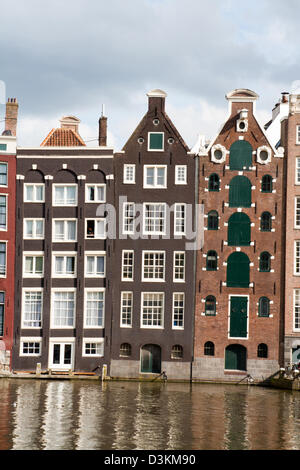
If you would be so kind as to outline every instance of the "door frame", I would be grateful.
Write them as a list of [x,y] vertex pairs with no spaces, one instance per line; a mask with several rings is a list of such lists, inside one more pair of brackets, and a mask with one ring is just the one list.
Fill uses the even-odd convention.
[[[159,374],[161,373],[162,365],[162,349],[160,345],[152,343],[144,343],[140,348],[140,354],[139,369],[141,374]],[[145,348],[145,346],[154,346],[158,349],[160,350],[160,372],[152,372],[154,371],[144,372],[142,370],[142,360],[143,348]],[[152,363],[153,365],[153,360]]]
[[[52,337],[50,338],[49,339],[49,348],[48,365],[49,369],[64,371],[74,370],[75,350],[75,338],[73,337]],[[71,344],[71,363],[66,366],[62,365],[57,365],[53,364],[53,350],[54,344],[59,344],[63,345],[67,344]]]
[[[249,302],[250,296],[246,294],[229,294],[228,299],[228,339],[233,339],[248,340],[249,336]],[[231,307],[231,297],[243,297],[247,298],[247,336],[243,337],[231,337],[230,334],[230,325]]]

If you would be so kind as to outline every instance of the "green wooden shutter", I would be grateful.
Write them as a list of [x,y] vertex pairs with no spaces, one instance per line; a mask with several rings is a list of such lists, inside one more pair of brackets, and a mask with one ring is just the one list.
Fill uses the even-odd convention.
[[229,207],[251,207],[251,182],[247,177],[239,175],[235,177],[230,181],[229,190]]
[[163,133],[150,133],[149,136],[150,141],[149,142],[149,149],[154,150],[163,150]]
[[230,298],[230,337],[241,338],[247,337],[247,314],[248,310],[247,306],[248,302],[248,297],[234,297],[236,296]]
[[251,223],[249,217],[243,213],[239,212],[232,214],[228,222],[228,246],[246,246],[250,245],[251,239]]
[[233,344],[235,345],[230,345],[226,348],[225,353],[225,369],[236,370],[241,370],[246,371],[246,365],[247,353],[246,348],[240,345]]
[[250,277],[250,269],[249,265],[250,265],[249,259],[247,255],[241,252],[234,252],[228,257],[227,264],[227,287],[249,287]]
[[230,153],[229,162],[230,170],[249,170],[252,165],[252,147],[249,142],[243,140],[239,140],[234,142],[230,148]]

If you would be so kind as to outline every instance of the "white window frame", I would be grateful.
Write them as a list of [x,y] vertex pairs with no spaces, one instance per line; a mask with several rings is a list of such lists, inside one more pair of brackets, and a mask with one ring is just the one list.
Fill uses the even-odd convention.
[[[293,293],[293,331],[300,331],[300,288],[294,288]],[[297,328],[296,325],[296,318],[298,319],[297,322],[299,326]],[[296,313],[296,309],[298,309],[297,316]],[[296,301],[296,297],[298,296],[298,298]]]
[[[44,252],[42,251],[38,252],[34,252],[30,251],[31,252],[24,251],[23,254],[23,278],[43,278],[44,276],[44,265],[45,261],[44,256]],[[32,257],[33,259],[33,273],[26,273],[25,269],[26,267],[26,257]],[[35,272],[36,270],[36,258],[39,258],[42,257],[43,263],[43,270],[41,274]]]
[[[71,184],[65,183],[54,183],[52,189],[52,205],[55,207],[60,207],[64,206],[69,207],[76,207],[78,204],[78,185],[75,183],[69,183]],[[66,200],[66,188],[69,187],[75,187],[76,191],[75,192],[75,202],[73,203],[68,203]],[[60,203],[57,203],[55,199],[56,194],[55,193],[55,189],[58,187],[63,187],[64,189],[64,201]]]
[[[73,218],[54,218],[52,222],[52,242],[57,243],[73,243],[77,242],[77,219]],[[73,240],[69,240],[65,238],[67,232],[66,227],[68,222],[75,222],[75,239]],[[55,237],[55,222],[64,222],[64,238],[60,239],[53,238]]]
[[5,165],[6,167],[6,184],[0,184],[0,187],[6,187],[7,189],[8,185],[8,162],[4,161],[0,161],[0,165]]
[[[164,132],[148,132],[147,146],[147,150],[151,152],[164,152],[165,141],[165,137]],[[150,146],[150,135],[152,135],[153,134],[161,134],[162,136],[162,149],[151,149]]]
[[0,274],[0,278],[6,278],[7,276],[7,251],[8,241],[6,240],[0,240],[0,245],[1,243],[5,244],[5,274]]
[[[166,258],[166,252],[161,250],[160,251],[156,250],[143,250],[142,253],[142,282],[165,282],[165,278]],[[158,260],[156,255],[160,255],[163,254],[163,277],[161,278],[155,277],[149,278],[145,277],[145,255],[148,255],[146,254],[150,254],[154,255],[153,261],[154,261],[153,265],[151,267],[149,264],[148,268],[152,267],[153,271],[154,271],[161,266],[157,266],[157,262]]]
[[[40,357],[42,354],[42,337],[21,337],[20,340],[20,349],[19,353],[20,357]],[[24,343],[34,343],[39,344],[39,353],[24,353],[23,351]]]
[[[186,232],[186,217],[187,213],[186,208],[186,203],[175,203],[174,206],[174,235],[177,236],[185,236]],[[182,207],[180,206],[184,207],[184,216],[183,219],[180,215],[180,218],[177,213],[177,209],[179,206]],[[183,221],[183,230],[178,231],[177,228],[177,221]]]
[[[95,338],[83,338],[82,347],[82,357],[91,357],[89,358],[96,357],[103,357],[104,355],[104,338],[97,338],[93,337]],[[86,344],[88,344],[89,343],[99,345],[99,344],[102,346],[100,354],[90,354],[86,353]]]
[[[24,218],[23,221],[23,238],[29,240],[36,240],[34,239],[40,240],[44,239],[45,231],[45,219],[43,218]],[[42,236],[37,236],[36,233],[36,222],[39,222],[37,221],[42,221],[43,223],[43,232]],[[33,225],[33,231],[32,229],[33,235],[32,237],[27,236],[26,233],[26,222],[30,222],[31,221]]]
[[296,128],[296,144],[300,144],[300,125],[297,125]]
[[[45,184],[43,183],[24,183],[24,202],[33,203],[44,203],[45,201]],[[43,196],[42,200],[36,200],[36,188],[38,187],[43,187]],[[27,197],[27,190],[26,190],[28,186],[33,186],[33,200],[28,200]]]
[[296,185],[300,185],[300,156],[297,156],[295,160],[295,183]]
[[[77,276],[77,252],[73,251],[62,251],[64,252],[57,251],[53,251],[52,254],[52,275],[51,273],[52,278],[76,278]],[[73,257],[75,258],[74,269],[74,274],[70,274],[66,272],[66,265],[67,265],[66,261],[67,257]],[[64,268],[64,272],[61,274],[57,274],[55,270],[56,263],[55,262],[56,257],[60,257],[64,258],[63,262]]]
[[[105,325],[105,288],[102,288],[98,287],[96,288],[85,288],[84,291],[84,328],[87,329],[104,329]],[[103,308],[102,323],[101,325],[88,325],[87,322],[87,313],[88,297],[88,293],[91,293],[89,292],[94,292],[99,293],[100,291],[103,295],[103,301],[102,299],[103,304]]]
[[[51,291],[51,301],[50,322],[50,329],[74,329],[76,324],[76,300],[77,302],[76,295],[77,289],[75,288],[67,288],[63,287],[65,288],[52,288]],[[74,295],[74,306],[73,317],[73,321],[72,325],[55,325],[54,323],[55,311],[54,307],[55,297],[54,293],[63,293],[65,292],[72,292]]]
[[[87,183],[85,185],[85,202],[93,204],[94,203],[105,203],[106,201],[106,184]],[[90,187],[94,187],[95,191],[95,195],[97,195],[97,193],[96,189],[98,188],[102,188],[104,189],[103,193],[104,195],[103,200],[97,199],[96,199],[93,201],[88,198],[88,188]]]
[[[120,304],[120,327],[125,328],[132,328],[133,306],[133,292],[131,291],[121,291]],[[123,320],[123,308],[128,309],[129,309],[126,313],[125,315],[130,317],[130,323],[124,323]],[[131,305],[128,305],[128,298],[125,298],[125,294],[126,296],[130,296]],[[124,304],[126,300],[127,304]]]
[[[136,165],[134,164],[124,164],[123,169],[123,183],[126,184],[135,184],[136,180]],[[129,169],[129,172],[132,171],[132,176],[130,179],[128,172]]]
[[[122,230],[123,234],[134,234],[135,228],[135,217],[136,219],[135,203],[133,202],[124,202],[123,204],[122,225]],[[130,207],[130,205],[133,209],[133,216],[128,216],[127,213],[127,207]],[[125,227],[130,227],[130,229],[129,229]]]
[[[175,184],[178,185],[186,185],[187,183],[187,165],[175,165]],[[183,179],[179,178],[179,175],[182,170],[183,170]]]
[[[296,229],[300,229],[300,196],[295,196],[295,205],[294,222],[294,228]],[[299,222],[298,226],[297,224],[297,217],[299,221]],[[297,211],[298,213],[298,218],[297,215]],[[299,201],[299,203],[296,202]]]
[[[143,186],[146,189],[163,189],[167,188],[167,165],[147,164],[148,165],[144,165],[144,170],[143,168],[144,173]],[[154,184],[148,184],[147,181],[147,170],[153,168],[154,172]],[[164,183],[162,184],[158,184],[158,177],[157,170],[160,169],[164,169]]]
[[[132,282],[134,279],[134,250],[122,250],[122,259],[121,276],[121,280],[124,282]],[[132,254],[132,266],[131,264],[132,270],[132,276],[131,278],[127,277],[124,276],[124,272],[125,268],[130,267],[130,264],[126,264],[126,266],[124,262],[125,260],[125,255],[128,253]]]
[[[163,329],[164,327],[165,307],[165,293],[163,292],[155,292],[149,291],[145,292],[141,292],[141,313],[140,324],[140,328],[147,329]],[[144,325],[143,322],[144,297],[148,295],[151,295],[162,296],[162,305],[161,320],[161,324],[159,325],[153,325],[153,319],[151,325]],[[152,308],[154,308],[153,305]],[[152,315],[154,314],[153,312]]]
[[[184,328],[185,310],[185,293],[183,292],[173,292],[172,301],[172,329],[181,330],[185,329]],[[175,306],[176,298],[177,295],[183,296],[183,305],[182,310],[183,308],[182,317],[182,325],[178,326],[175,325],[175,317],[176,313],[175,311],[176,307],[178,309],[182,307]],[[179,315],[179,313],[176,314]]]
[[[85,221],[85,239],[93,240],[96,239],[101,239],[103,240],[107,238],[106,223],[106,218],[86,218]],[[93,237],[89,237],[87,233],[87,227],[88,221],[94,221],[94,230],[97,226],[97,222],[103,222],[104,226],[104,233],[99,236],[96,232],[96,230],[95,229],[94,231],[94,235]]]
[[296,276],[300,276],[300,240],[294,240],[294,275]]
[[[174,251],[173,258],[173,282],[176,283],[184,283],[185,281],[185,275],[186,259],[186,255],[185,251]],[[183,259],[184,263],[183,267],[176,265],[176,256],[177,254],[184,255]],[[175,272],[176,274],[176,269],[179,270],[179,269],[183,269],[183,278],[181,279],[176,278]]]
[[[86,278],[105,278],[106,276],[106,252],[104,251],[85,251],[84,258],[84,274]],[[93,274],[88,274],[87,271],[87,256],[94,257],[94,264],[96,267],[95,258],[99,256],[104,258],[104,271],[103,275]]]
[[5,197],[5,228],[1,228],[0,226],[0,231],[7,231],[8,223],[8,194],[2,193],[0,193],[0,196]]
[[[144,202],[143,205],[143,234],[146,235],[164,235],[166,234],[167,222],[167,206],[165,202]],[[146,230],[146,220],[150,220],[152,219],[150,218],[146,219],[146,206],[150,206],[149,205],[157,207],[159,206],[163,206],[164,210],[163,227],[163,229],[159,231],[157,230]],[[153,219],[151,220],[156,220],[157,219]]]
[[[22,303],[21,324],[21,328],[24,329],[41,329],[43,326],[43,288],[26,287],[22,287]],[[24,320],[25,322],[25,298],[26,292],[34,293],[39,292],[41,293],[41,310],[40,314],[41,316],[40,321],[40,325],[38,326],[29,326],[25,325]]]

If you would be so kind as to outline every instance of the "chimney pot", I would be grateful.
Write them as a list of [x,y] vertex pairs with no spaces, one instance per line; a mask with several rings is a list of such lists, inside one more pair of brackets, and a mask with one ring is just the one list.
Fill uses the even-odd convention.
[[6,104],[5,127],[5,135],[9,135],[16,136],[17,123],[18,115],[18,103],[16,98],[8,98],[8,100]]
[[107,146],[107,117],[104,116],[104,105],[102,105],[102,111],[101,116],[99,120],[99,133],[98,140],[99,146]]

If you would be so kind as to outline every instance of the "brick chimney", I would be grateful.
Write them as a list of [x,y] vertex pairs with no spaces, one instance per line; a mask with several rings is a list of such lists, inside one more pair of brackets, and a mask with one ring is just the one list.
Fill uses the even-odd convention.
[[164,113],[165,109],[165,98],[167,97],[167,93],[162,90],[158,89],[156,89],[147,93],[148,99],[148,112],[153,112],[155,116],[159,114],[160,113]]
[[4,130],[5,135],[9,135],[16,136],[17,121],[18,115],[18,108],[19,106],[16,98],[8,98],[6,105],[5,127],[5,132]]
[[99,146],[107,146],[107,117],[104,116],[104,104],[102,107],[102,112],[101,116],[99,120],[99,136],[98,138]]

